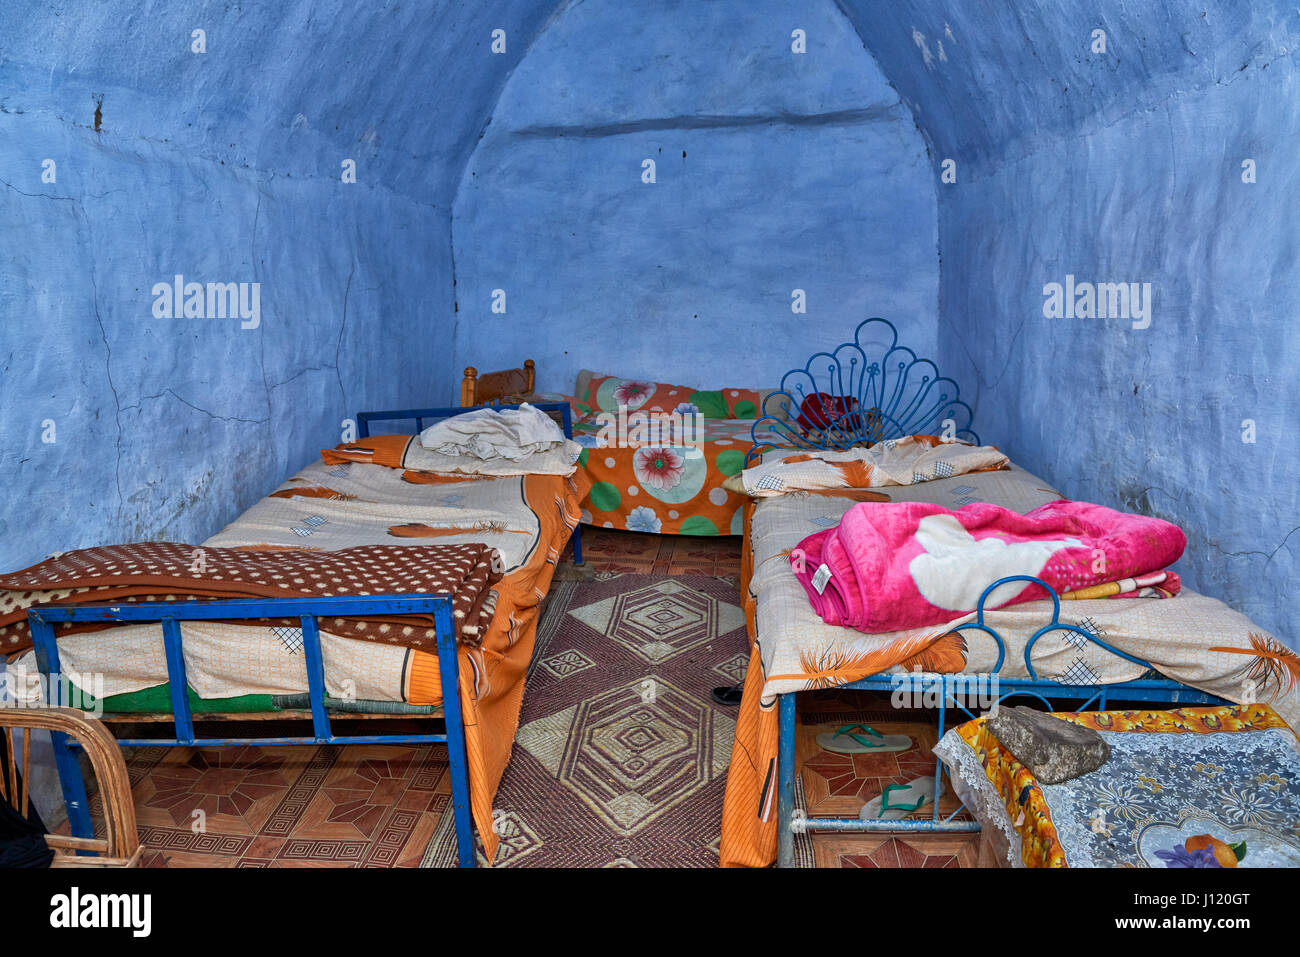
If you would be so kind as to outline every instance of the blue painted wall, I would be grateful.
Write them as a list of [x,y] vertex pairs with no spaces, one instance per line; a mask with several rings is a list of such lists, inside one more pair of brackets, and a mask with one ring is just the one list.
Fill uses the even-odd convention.
[[[206,538],[340,436],[342,421],[360,408],[449,401],[455,384],[449,351],[436,343],[450,334],[453,299],[449,211],[460,173],[500,89],[550,11],[550,4],[511,2],[488,5],[308,2],[254,4],[125,2],[8,2],[0,10],[0,441],[6,492],[0,508],[0,569],[20,568],[56,550],[123,540]],[[242,330],[238,319],[156,319],[151,288],[179,273],[197,282],[260,282],[261,326]],[[489,52],[494,28],[507,30],[507,53]],[[343,160],[357,161],[357,183],[342,183]],[[206,53],[192,52],[195,29],[205,30]],[[42,181],[46,159],[54,161],[55,182]]]
[[[911,117],[840,10],[831,2],[661,0],[631,7],[616,0],[589,0],[564,7],[508,82],[464,174],[452,221],[458,300],[457,364],[495,370],[534,357],[544,389],[571,391],[579,368],[700,387],[770,386],[814,347],[844,340],[866,314],[888,314],[920,350],[933,351],[938,291],[937,233],[934,188],[924,143]],[[807,313],[792,312],[794,289],[805,290]],[[804,31],[807,53],[792,52],[794,30]],[[643,182],[643,161],[655,161],[655,183]],[[505,292],[505,313],[493,312],[493,290]]]
[[[933,150],[936,180],[945,157],[957,161],[957,183],[938,185],[942,266],[939,351],[944,367],[973,390],[981,432],[1069,495],[1167,518],[1186,529],[1190,546],[1178,568],[1192,587],[1224,599],[1297,647],[1300,600],[1293,586],[1300,572],[1300,500],[1292,473],[1300,457],[1300,332],[1295,319],[1300,290],[1298,211],[1300,119],[1300,12],[1293,3],[1015,4],[1019,12],[957,2],[846,3],[885,71],[912,106]],[[1116,318],[1045,319],[1043,286],[1076,280],[1151,282],[1153,305],[1149,329]],[[1093,52],[1095,28],[1106,31],[1106,53]],[[1257,182],[1242,182],[1245,159],[1255,161]]]

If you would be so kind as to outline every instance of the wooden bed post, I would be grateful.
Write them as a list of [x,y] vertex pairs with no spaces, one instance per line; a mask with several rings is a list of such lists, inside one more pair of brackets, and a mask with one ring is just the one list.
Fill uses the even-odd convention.
[[536,374],[534,359],[526,359],[522,367],[480,374],[474,366],[466,367],[461,385],[460,402],[461,407],[473,407],[508,401],[521,394],[530,396],[535,392]]
[[460,403],[462,407],[471,407],[476,404],[475,400],[477,371],[475,367],[471,366],[465,369],[461,387]]

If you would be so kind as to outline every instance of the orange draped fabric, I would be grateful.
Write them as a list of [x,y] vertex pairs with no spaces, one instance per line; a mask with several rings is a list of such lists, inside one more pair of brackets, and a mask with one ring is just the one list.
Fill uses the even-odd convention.
[[[540,603],[547,593],[561,553],[579,519],[578,502],[588,493],[590,481],[579,471],[572,476],[528,475],[524,481],[526,500],[539,519],[541,530],[538,546],[526,563],[497,583],[497,609],[480,649],[461,648],[459,678],[468,762],[472,814],[489,861],[494,857],[499,841],[493,828],[492,802],[510,755],[518,723],[527,669],[531,659]],[[440,678],[436,654],[414,653],[407,696],[411,704],[441,704]]]

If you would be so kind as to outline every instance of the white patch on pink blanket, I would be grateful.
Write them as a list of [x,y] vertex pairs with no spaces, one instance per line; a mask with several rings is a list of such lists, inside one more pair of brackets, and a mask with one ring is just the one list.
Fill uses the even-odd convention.
[[[1082,542],[1076,539],[1007,542],[995,537],[977,539],[950,514],[924,516],[919,522],[915,538],[924,550],[909,563],[909,572],[922,596],[935,607],[957,611],[970,611],[976,608],[981,593],[991,583],[1001,578],[1022,575],[1038,576],[1056,552],[1065,548],[1082,546]],[[1027,587],[1025,582],[1002,585],[990,595],[986,608],[994,608],[1012,599]]]

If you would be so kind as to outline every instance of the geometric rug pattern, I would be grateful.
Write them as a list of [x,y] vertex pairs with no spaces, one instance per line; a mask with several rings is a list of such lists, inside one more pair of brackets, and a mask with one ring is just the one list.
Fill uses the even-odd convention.
[[[720,683],[717,667],[746,652],[747,637],[734,583],[711,576],[688,576],[666,579],[653,575],[603,573],[591,581],[565,581],[555,585],[541,624],[511,762],[506,770],[494,805],[503,842],[493,866],[548,867],[713,867],[717,865],[722,799],[734,730],[734,710],[713,703],[709,691]],[[428,853],[428,866],[448,866],[455,858],[449,823],[445,821]]]

